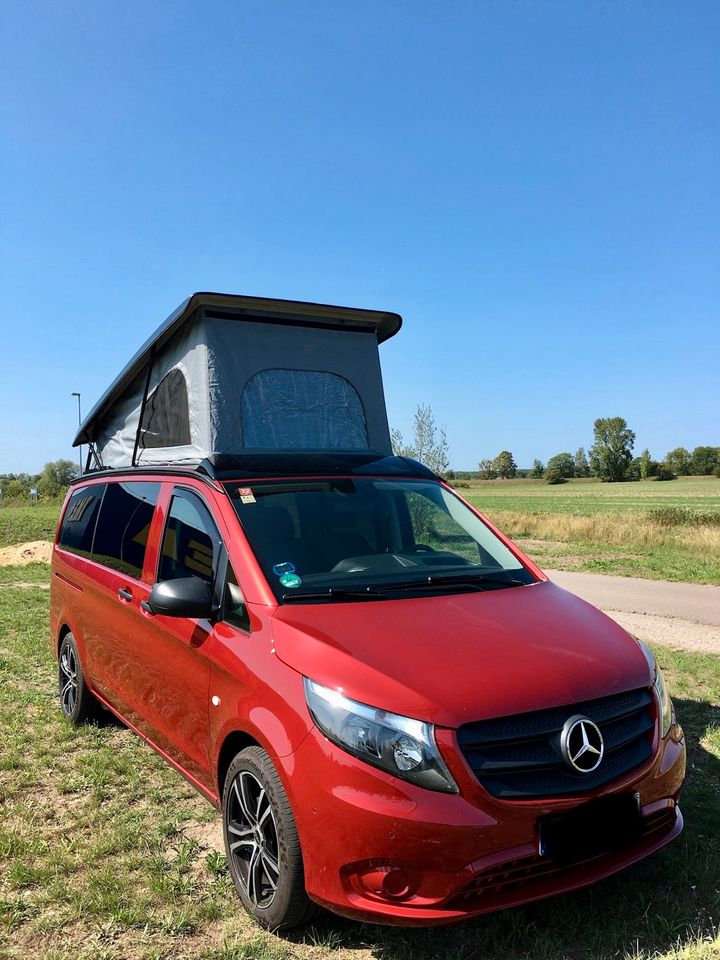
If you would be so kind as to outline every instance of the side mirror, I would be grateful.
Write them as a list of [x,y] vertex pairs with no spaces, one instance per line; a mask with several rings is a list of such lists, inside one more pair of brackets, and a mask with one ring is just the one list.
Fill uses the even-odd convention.
[[197,577],[190,577],[167,580],[154,585],[147,600],[142,604],[146,610],[154,614],[176,617],[185,617],[195,619],[210,619],[213,611],[213,600],[210,584]]

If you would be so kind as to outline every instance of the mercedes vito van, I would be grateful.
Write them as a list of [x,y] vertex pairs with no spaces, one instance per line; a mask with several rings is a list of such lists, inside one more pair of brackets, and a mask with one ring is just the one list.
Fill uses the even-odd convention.
[[116,714],[221,810],[228,865],[241,902],[262,925],[277,930],[306,922],[317,904],[349,917],[383,923],[444,924],[581,887],[644,858],[680,834],[683,820],[677,803],[685,772],[685,744],[660,670],[649,650],[599,611],[553,584],[516,546],[442,480],[414,461],[374,453],[281,453],[206,457],[200,464],[97,469],[72,484],[63,509],[52,557],[51,641],[57,659],[61,711],[74,724],[90,719],[103,707]]

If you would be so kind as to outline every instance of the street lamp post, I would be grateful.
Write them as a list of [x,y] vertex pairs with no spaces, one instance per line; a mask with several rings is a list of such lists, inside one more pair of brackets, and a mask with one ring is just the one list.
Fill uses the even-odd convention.
[[[70,395],[77,398],[78,414],[78,427],[80,427],[82,422],[81,417],[81,396],[80,392],[72,392]],[[79,447],[79,463],[80,473],[82,476],[83,469],[82,444]]]

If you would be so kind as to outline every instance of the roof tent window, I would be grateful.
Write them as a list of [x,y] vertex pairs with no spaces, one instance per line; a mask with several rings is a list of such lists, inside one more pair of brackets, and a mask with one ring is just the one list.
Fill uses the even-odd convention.
[[247,382],[242,399],[242,413],[245,448],[273,449],[354,450],[369,449],[364,407],[355,388],[343,377],[329,372],[286,369],[267,369],[256,374]]
[[166,374],[151,395],[147,399],[141,425],[141,447],[145,448],[172,447],[191,444],[187,383],[184,375],[180,369],[176,367]]

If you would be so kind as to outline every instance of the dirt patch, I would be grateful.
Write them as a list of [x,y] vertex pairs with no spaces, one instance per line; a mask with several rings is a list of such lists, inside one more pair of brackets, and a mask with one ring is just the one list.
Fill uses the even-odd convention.
[[52,545],[50,541],[39,540],[6,547],[0,549],[0,566],[27,565],[33,563],[49,563],[51,558]]

